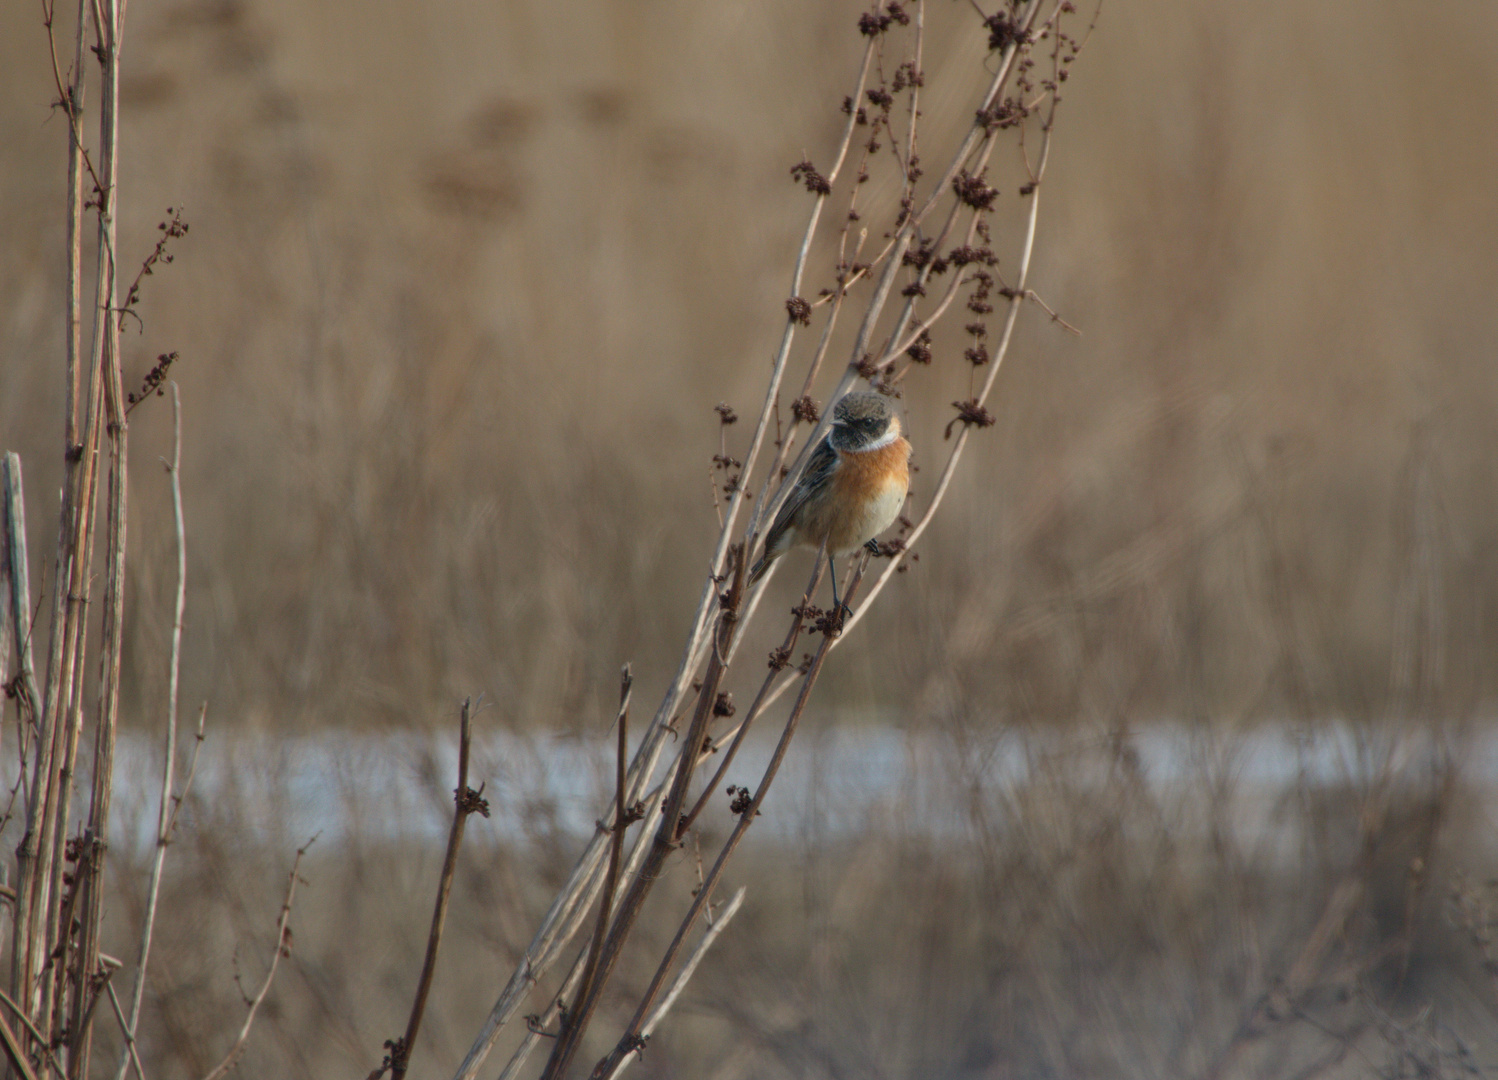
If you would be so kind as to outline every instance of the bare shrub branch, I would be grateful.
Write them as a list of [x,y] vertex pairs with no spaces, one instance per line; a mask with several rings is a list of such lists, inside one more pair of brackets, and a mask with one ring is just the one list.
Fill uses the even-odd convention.
[[255,994],[247,1000],[248,1012],[236,1039],[223,1060],[205,1076],[204,1080],[220,1080],[232,1070],[243,1053],[258,1011],[272,985],[281,958],[290,956],[291,942],[289,923],[296,889],[301,880],[299,873],[300,862],[316,839],[315,835],[297,851],[288,875],[287,887],[276,926],[276,938],[265,977]]

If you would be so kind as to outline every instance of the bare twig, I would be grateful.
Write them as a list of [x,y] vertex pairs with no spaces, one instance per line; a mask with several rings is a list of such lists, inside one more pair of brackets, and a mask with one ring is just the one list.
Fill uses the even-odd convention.
[[619,912],[601,949],[593,984],[587,996],[581,999],[557,1039],[542,1080],[557,1080],[565,1073],[605,985],[667,857],[680,843],[682,810],[726,668],[725,661],[744,594],[747,569],[742,545],[736,545],[731,552],[732,584],[722,602],[722,611],[715,630],[707,669],[692,722],[679,755],[679,763],[665,803],[662,820],[644,866],[620,901]]
[[[772,373],[748,452],[724,515],[710,570],[675,674],[639,745],[629,770],[629,802],[639,799],[651,780],[666,744],[670,723],[703,656],[717,603],[718,584],[733,534],[736,517],[749,486],[749,478],[775,413],[780,384],[794,338],[795,318],[788,320],[771,365]],[[517,1012],[524,993],[580,925],[573,916],[581,901],[600,887],[607,834],[600,829],[583,852],[570,877],[548,911],[529,948],[497,1000],[456,1074],[456,1080],[473,1080],[493,1046],[503,1025]],[[806,263],[822,215],[825,193],[818,193],[799,247],[791,282],[791,296],[799,296]],[[827,178],[829,187],[842,168],[856,127],[856,112],[851,110]],[[860,99],[876,46],[872,39],[866,46],[852,98]]]
[[[756,494],[744,536],[744,547],[752,549],[762,524],[770,518],[789,486],[781,483],[782,465],[792,449],[796,424],[808,422],[810,429],[792,468],[784,471],[792,479],[826,425],[826,410],[818,420],[817,411],[798,398],[790,431],[782,427],[777,409],[796,323],[804,322],[816,305],[800,297],[811,244],[834,180],[846,161],[861,111],[857,104],[883,47],[874,32],[864,30],[870,37],[859,72],[858,91],[847,102],[848,120],[830,174],[821,178],[807,161],[796,168],[816,199],[795,261],[788,321],[772,363],[765,400],[748,449],[720,517],[720,531],[710,563],[711,568],[674,677],[654,718],[648,723],[626,775],[628,799],[634,799],[650,785],[667,742],[690,707],[689,684],[698,693],[687,735],[667,767],[668,809],[641,871],[623,892],[616,915],[602,944],[591,942],[588,952],[599,950],[598,976],[590,975],[562,1027],[545,1074],[553,1080],[562,1076],[653,881],[683,834],[703,810],[706,795],[689,804],[679,800],[693,782],[692,774],[708,742],[706,726],[726,667],[764,590],[730,603],[734,626],[717,621],[720,591],[731,574],[730,552],[736,545],[736,517],[774,420],[777,454],[773,455],[763,481],[754,483]],[[1060,6],[1051,0],[1026,0],[1011,17],[1015,35],[995,54],[998,66],[988,69],[974,121],[929,193],[915,198],[918,99],[913,83],[910,98],[911,127],[893,160],[901,171],[902,213],[881,249],[868,264],[839,263],[835,290],[822,290],[829,299],[828,322],[815,349],[812,368],[819,367],[849,285],[861,276],[871,277],[871,296],[863,312],[849,364],[829,400],[836,400],[858,377],[879,375],[882,385],[891,386],[904,372],[878,373],[895,358],[889,355],[896,344],[902,353],[947,309],[957,292],[953,286],[935,311],[923,310],[914,330],[910,330],[930,267],[915,260],[930,257],[960,223],[961,198],[955,195],[953,181],[961,173],[979,177],[997,143],[996,132],[1015,125],[1006,120],[1017,112],[1023,121],[1029,107],[999,96],[1016,71],[1028,70],[1020,61],[1033,42],[1036,29],[1053,26]],[[581,923],[577,913],[584,900],[602,890],[612,839],[602,827],[593,837],[459,1069],[456,1080],[472,1080],[496,1039],[500,1027],[518,1010],[519,1000]],[[811,688],[808,679],[771,675],[736,731],[722,736],[718,745],[729,745],[725,760],[730,762],[756,717],[793,683],[802,686],[796,716]],[[919,267],[891,328],[881,326],[886,304],[906,264]],[[1012,305],[999,356],[1008,348],[1017,305],[1027,298],[1026,272],[1022,271],[1016,292],[1004,291]],[[901,69],[919,75],[925,8],[918,5],[914,60]],[[847,622],[850,629],[900,562],[897,557]],[[935,504],[940,502],[969,430],[966,425],[949,461]],[[809,670],[814,673],[839,638],[835,633],[827,634]],[[980,394],[975,387],[972,401],[975,418],[993,384],[994,364]],[[681,943],[679,939],[648,996],[657,997]],[[886,14],[880,4],[868,18],[885,25],[905,18],[903,12]],[[1023,262],[1027,272],[1033,243],[1035,208],[1032,204]],[[837,238],[839,260],[846,258],[852,212]],[[980,232],[987,243],[986,227],[975,204],[967,238]],[[638,1039],[652,1002],[642,1002],[630,1037]],[[922,232],[924,219],[939,208],[943,219],[930,236]],[[923,255],[905,259],[918,239]],[[881,122],[893,141],[896,136],[886,117]],[[934,504],[918,526],[924,529],[935,509]],[[716,788],[726,765],[721,765],[711,787]],[[729,460],[726,444],[721,444],[718,457]],[[1020,193],[1034,198],[1035,184]],[[856,182],[849,198],[850,211],[856,197]],[[869,352],[878,328],[879,347]],[[713,880],[710,876],[703,891],[710,895]],[[812,371],[801,398],[809,394]],[[866,229],[857,237],[860,251]],[[857,570],[861,580],[867,563]],[[860,161],[859,180],[866,174]],[[1050,123],[1045,128],[1048,149]],[[1044,169],[1044,153],[1037,173]],[[1049,19],[1039,18],[1049,8]]]
[[49,1040],[42,1035],[16,1001],[7,993],[0,991],[0,1002],[6,1006],[34,1041],[34,1048],[41,1053],[44,1061],[55,1071],[60,1071],[49,1047]]
[[[624,1059],[643,1045],[644,1026],[684,940],[703,911],[729,860],[755,818],[784,759],[814,685],[836,635],[826,632],[802,681],[801,689],[788,717],[780,738],[752,798],[742,805],[734,806],[738,820],[666,951],[648,988],[642,996],[634,1016],[616,1047],[596,1065],[591,1075],[596,1080],[612,1075]],[[870,556],[864,552],[844,594],[845,598],[855,597]]]
[[117,1021],[120,1025],[126,1048],[125,1059],[128,1064],[133,1064],[139,1080],[145,1080],[145,1073],[139,1057],[134,1033],[135,1023],[127,1023],[111,980],[104,985]]
[[611,831],[610,856],[593,937],[588,953],[588,958],[577,993],[577,999],[580,1003],[588,997],[595,980],[604,939],[610,923],[611,909],[618,883],[625,831],[627,827],[625,798],[628,708],[633,681],[630,667],[626,663],[621,674],[620,704],[616,720],[617,735],[616,776],[616,805]]
[[16,658],[15,674],[5,686],[5,692],[15,697],[22,714],[21,736],[23,748],[27,744],[28,734],[34,730],[40,703],[35,677],[31,640],[32,628],[23,480],[20,457],[14,452],[6,452],[0,462],[0,558],[0,603],[6,606],[0,614],[0,626],[9,626],[12,633],[9,646],[0,643],[0,679],[6,675],[9,647],[14,647]]
[[248,1013],[235,1041],[224,1059],[203,1080],[222,1080],[235,1065],[244,1050],[257,1013],[271,987],[280,959],[290,954],[291,945],[288,925],[297,884],[300,882],[299,867],[304,855],[318,837],[314,836],[298,850],[288,875],[288,882],[276,928],[276,939],[266,975],[256,994],[248,1002]]
[[[128,434],[120,364],[119,321],[114,316],[117,293],[116,232],[117,228],[118,114],[120,38],[123,26],[123,0],[102,0],[96,10],[101,67],[100,162],[105,183],[99,202],[99,270],[95,317],[95,354],[101,367],[109,453],[105,580],[99,711],[95,736],[91,803],[77,867],[81,923],[69,1021],[72,1050],[68,1064],[70,1077],[87,1077],[91,1026],[98,990],[93,988],[104,910],[103,879],[111,806],[124,628],[125,559],[128,515]],[[70,770],[81,719],[82,693],[74,695],[74,720],[70,721],[64,767]],[[61,860],[54,860],[54,874],[61,870]],[[53,924],[59,934],[67,924]]]
[[[134,1041],[141,1010],[167,847],[170,843],[175,822],[174,773],[176,759],[181,646],[185,603],[186,552],[180,477],[181,451],[181,416],[179,387],[172,381],[173,429],[173,459],[165,465],[171,481],[177,554],[177,581],[171,651],[167,717],[161,790],[158,811],[158,829],[135,973],[131,993],[131,1004],[128,1022],[121,1017],[127,1044],[115,1072],[116,1080],[123,1080],[135,1048]],[[201,724],[197,746],[201,746]],[[198,752],[194,747],[194,764]],[[111,985],[110,996],[115,996]]]
[[[746,887],[740,887],[725,907],[710,924],[682,968],[667,994],[653,1011],[641,1030],[641,1040],[648,1040],[659,1023],[674,1005],[707,952],[741,907],[746,895]],[[606,1080],[612,1080],[621,1075],[636,1058],[637,1054],[631,1054],[620,1060]]]
[[9,1023],[0,1016],[0,1043],[3,1043],[5,1054],[11,1065],[24,1080],[37,1080],[36,1074],[22,1045]]
[[[580,981],[592,950],[590,941],[577,957],[572,967],[553,997],[551,1004],[541,1014],[528,1018],[528,1029],[498,1080],[514,1080],[535,1046],[546,1034],[545,1027],[560,1016],[565,1002],[576,1000],[575,989]],[[647,829],[640,829],[620,878],[621,884],[627,884],[637,874],[654,835]],[[641,820],[653,820],[659,813],[671,776],[666,778],[643,803]]]
[[[474,812],[489,817],[489,805],[482,797],[482,785],[478,792],[468,787],[468,778],[471,742],[471,701],[465,698],[461,711],[458,776],[458,783],[454,793],[454,815],[450,831],[422,970],[404,1036],[395,1042],[386,1044],[389,1049],[388,1064],[393,1080],[403,1080],[421,1023],[433,979],[456,867],[457,857],[468,816]],[[372,1072],[371,1077],[378,1078],[384,1068]]]
[[[67,713],[63,687],[70,688],[88,577],[80,556],[92,531],[94,492],[93,476],[99,433],[99,396],[102,374],[98,364],[90,366],[87,398],[80,398],[80,380],[83,367],[81,333],[82,291],[83,167],[94,173],[83,149],[79,117],[84,91],[85,0],[78,2],[72,83],[64,88],[57,60],[52,3],[45,3],[43,14],[60,102],[69,116],[65,410],[63,459],[64,473],[44,693],[38,700],[38,738],[26,815],[26,829],[17,853],[18,896],[11,951],[11,992],[29,1011],[42,1009],[37,981],[48,949],[47,920],[52,876],[50,863],[55,849],[52,838],[59,801],[55,762],[61,717]],[[96,177],[95,191],[103,190]]]
[[173,836],[178,816],[185,801],[190,793],[195,776],[200,752],[205,739],[205,730],[207,702],[201,704],[194,744],[188,762],[188,767],[181,790],[172,795],[172,805],[167,827],[167,837]]

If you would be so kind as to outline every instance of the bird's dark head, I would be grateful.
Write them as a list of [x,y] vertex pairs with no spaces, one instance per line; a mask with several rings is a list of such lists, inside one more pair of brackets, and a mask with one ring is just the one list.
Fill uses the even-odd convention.
[[879,448],[888,445],[900,436],[900,422],[888,398],[876,392],[854,392],[846,395],[839,400],[833,410],[830,437],[835,449],[846,452],[854,452]]

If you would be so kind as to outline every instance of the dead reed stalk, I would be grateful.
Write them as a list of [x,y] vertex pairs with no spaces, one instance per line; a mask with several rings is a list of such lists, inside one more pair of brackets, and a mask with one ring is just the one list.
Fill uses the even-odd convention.
[[458,782],[454,792],[454,810],[422,969],[404,1035],[386,1045],[389,1052],[383,1067],[370,1073],[370,1080],[377,1080],[388,1067],[393,1080],[403,1080],[408,1068],[435,974],[436,963],[444,928],[459,851],[468,817],[474,813],[489,817],[489,805],[482,797],[483,784],[477,791],[468,786],[471,740],[471,700],[465,700],[461,708],[458,771]]

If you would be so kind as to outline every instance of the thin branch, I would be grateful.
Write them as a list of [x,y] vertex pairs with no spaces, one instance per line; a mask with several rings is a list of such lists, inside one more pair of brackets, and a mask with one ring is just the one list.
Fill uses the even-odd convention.
[[[725,907],[709,925],[702,938],[684,964],[672,986],[659,1005],[655,1008],[642,1028],[640,1039],[648,1041],[656,1027],[673,1006],[709,949],[741,907],[747,890],[741,886]],[[616,1080],[639,1055],[631,1054],[623,1058],[608,1076],[608,1080]]]
[[258,1010],[270,989],[281,958],[290,955],[291,946],[288,925],[297,884],[300,880],[298,870],[304,855],[318,837],[314,836],[298,850],[288,875],[288,883],[277,924],[276,939],[268,970],[258,991],[248,1003],[249,1011],[234,1043],[221,1063],[207,1074],[204,1080],[222,1080],[237,1063],[244,1050]]
[[713,645],[693,719],[679,755],[679,761],[647,861],[622,898],[616,918],[602,947],[594,981],[587,996],[581,999],[559,1035],[543,1075],[543,1080],[558,1080],[565,1073],[600,996],[667,857],[680,844],[681,813],[717,698],[718,689],[726,670],[725,660],[744,595],[747,569],[743,544],[738,544],[730,550],[731,581],[713,637]]
[[[794,331],[788,323],[774,357],[763,407],[742,469],[721,518],[721,528],[710,563],[712,578],[705,583],[676,673],[643,736],[627,773],[629,797],[638,798],[650,785],[669,739],[680,730],[675,724],[691,709],[693,730],[715,703],[719,679],[764,591],[753,590],[733,627],[717,622],[720,590],[729,576],[728,561],[738,509],[751,490],[750,479],[772,419],[776,424],[778,455],[758,488],[745,536],[750,545],[786,490],[778,474],[794,440],[779,424],[780,393]],[[591,910],[589,899],[602,890],[612,838],[600,823],[522,960],[489,1015],[457,1073],[456,1080],[472,1080],[505,1023],[518,1010],[521,999],[580,925],[579,908]],[[892,230],[872,266],[880,267],[870,302],[858,330],[853,355],[829,401],[839,397],[865,369],[864,351],[872,338],[909,246],[920,234],[920,221],[954,195],[950,183],[961,169],[979,172],[996,145],[994,116],[978,115],[949,164],[922,205],[918,202],[899,227]],[[554,1078],[565,1070],[566,1043],[572,1043],[597,999],[643,899],[685,828],[705,805],[700,797],[681,818],[670,812],[651,845],[644,868],[626,890],[600,955],[599,979],[575,1005],[580,1011],[567,1023],[547,1071]],[[991,71],[978,113],[986,113],[1018,66],[1017,59],[1033,41],[1028,35],[1050,0],[1028,0],[1014,19],[1020,33],[1001,52],[997,69]],[[683,740],[666,768],[672,798],[686,788],[708,742],[699,740],[694,730]],[[816,203],[794,261],[792,299],[798,300],[812,242],[831,183],[817,189]],[[723,735],[718,745],[729,744],[729,756],[741,745],[750,722],[797,678],[767,680],[757,701],[737,730]],[[859,111],[851,108],[836,158],[835,173],[846,161]],[[915,306],[911,297],[883,345],[901,342]],[[865,49],[855,101],[859,100],[879,46],[872,39]],[[796,461],[797,469],[826,424],[825,414],[809,433]],[[909,181],[915,142],[907,142],[903,161],[895,154]],[[959,220],[955,205],[938,232],[943,239]],[[814,305],[789,305],[792,323]],[[837,642],[834,634],[824,641],[818,656],[824,656]],[[844,294],[831,297],[830,323]],[[839,253],[850,234],[846,220],[842,225]],[[686,689],[690,683],[698,690],[694,707]],[[861,265],[849,277],[866,274]],[[858,610],[867,609],[867,597]]]
[[[27,548],[23,478],[20,457],[14,452],[6,452],[0,460],[0,529],[5,533],[0,539],[0,555],[6,562],[0,569],[0,581],[9,585],[0,601],[7,609],[0,613],[0,626],[7,624],[11,627],[16,655],[16,674],[6,685],[6,692],[14,694],[22,714],[21,735],[23,746],[28,732],[34,728],[40,703],[35,677],[31,638],[33,625],[30,608],[29,563]],[[0,648],[0,678],[6,674],[3,664],[8,659]],[[24,767],[18,779],[24,780]]]
[[[1031,202],[1022,252],[1018,282],[1010,297],[1003,332],[996,348],[982,390],[975,396],[974,403],[980,408],[986,402],[1011,343],[1019,311],[1026,297],[1038,217],[1041,185],[1049,155],[1053,125],[1048,121],[1043,135],[1041,155],[1029,197]],[[935,492],[925,512],[905,539],[905,549],[895,554],[871,587],[869,594],[848,621],[847,629],[857,624],[899,567],[905,555],[928,527],[943,500],[972,429],[971,425],[965,423],[942,470]]]
[[4,1019],[0,1016],[0,1038],[5,1054],[11,1065],[21,1076],[25,1080],[37,1080],[36,1074],[31,1065],[27,1055],[13,1029]]
[[[83,889],[79,914],[81,923],[69,1020],[71,1053],[68,1064],[70,1078],[86,1077],[89,1071],[90,1033],[98,992],[94,987],[104,910],[104,865],[108,844],[123,651],[128,509],[128,435],[121,370],[119,321],[114,317],[117,295],[116,235],[118,219],[119,128],[120,42],[123,0],[101,0],[97,6],[102,82],[100,121],[101,164],[106,185],[99,202],[99,266],[95,304],[95,351],[102,369],[109,461],[102,643],[91,800],[76,876]],[[75,721],[69,725],[69,748],[63,763],[70,770],[74,761],[72,745],[81,726],[82,693],[74,699]],[[67,943],[67,923],[53,925],[61,943]],[[55,861],[54,873],[61,871],[61,860]]]
[[[546,1035],[545,1026],[559,1017],[567,1000],[576,1000],[573,992],[580,980],[591,952],[591,942],[578,956],[546,1010],[539,1015],[528,1017],[527,1031],[505,1068],[500,1074],[499,1080],[514,1080],[537,1043]],[[640,829],[621,877],[621,883],[629,883],[637,873],[651,842],[652,834],[648,829]],[[644,801],[641,820],[652,820],[658,814],[673,772]]]
[[18,1004],[8,993],[0,989],[0,1003],[4,1004],[21,1024],[36,1043],[36,1048],[42,1052],[45,1060],[54,1071],[58,1071],[57,1064],[48,1047],[48,1041],[35,1026]]
[[[644,1024],[687,935],[704,909],[728,862],[755,818],[783,762],[823,663],[836,637],[833,633],[824,633],[824,637],[802,681],[801,690],[791,710],[782,733],[753,797],[744,804],[733,807],[740,816],[666,951],[649,986],[643,995],[630,1024],[614,1049],[596,1065],[591,1075],[594,1080],[610,1076],[622,1060],[643,1046]],[[869,561],[869,555],[864,552],[844,594],[845,601],[856,595]]]
[[145,1080],[145,1073],[139,1057],[134,1032],[135,1025],[127,1023],[111,980],[105,986],[114,1014],[120,1026],[126,1047],[126,1061],[133,1064],[139,1080]]
[[200,704],[200,713],[194,743],[187,770],[181,790],[173,795],[171,811],[167,824],[166,833],[169,840],[174,834],[177,819],[183,805],[191,790],[195,776],[200,752],[205,739],[205,728],[207,701]]
[[582,1002],[588,997],[596,978],[603,942],[610,923],[611,909],[618,883],[625,830],[627,826],[625,800],[628,708],[633,682],[630,666],[626,663],[621,674],[620,703],[616,720],[617,737],[616,774],[616,804],[611,837],[610,856],[596,924],[588,954],[588,959],[577,994],[577,1001]]
[[[458,853],[469,815],[476,812],[485,817],[489,816],[488,802],[482,798],[482,787],[477,792],[468,786],[471,739],[471,701],[465,698],[461,709],[458,778],[458,783],[454,793],[454,812],[422,970],[405,1033],[401,1039],[390,1045],[388,1061],[392,1080],[403,1080],[413,1051],[433,979],[456,867]],[[370,1074],[376,1080],[384,1068]]]
[[71,110],[68,160],[66,342],[63,479],[46,672],[37,722],[38,732],[25,831],[17,856],[18,899],[12,937],[11,994],[41,1017],[44,997],[38,981],[49,948],[48,913],[52,903],[54,841],[60,802],[57,769],[63,717],[70,713],[65,697],[73,688],[80,629],[86,611],[92,529],[95,514],[96,466],[100,427],[102,371],[100,363],[89,364],[87,395],[80,396],[80,380],[85,369],[81,337],[82,303],[83,166],[87,161],[76,119],[83,97],[85,0],[79,0],[75,34],[75,57],[71,90],[63,90],[57,64],[52,5],[44,5],[44,18],[60,96]]
[[174,821],[173,805],[182,633],[185,604],[186,553],[180,479],[181,449],[181,416],[179,387],[172,381],[173,428],[174,434],[172,461],[165,466],[171,479],[177,552],[177,583],[171,652],[167,718],[156,848],[149,880],[147,901],[131,995],[132,999],[128,1023],[122,1018],[127,1044],[116,1069],[115,1080],[123,1080],[134,1051],[134,1036],[139,1020],[159,898],[166,851],[171,839],[171,828]]

